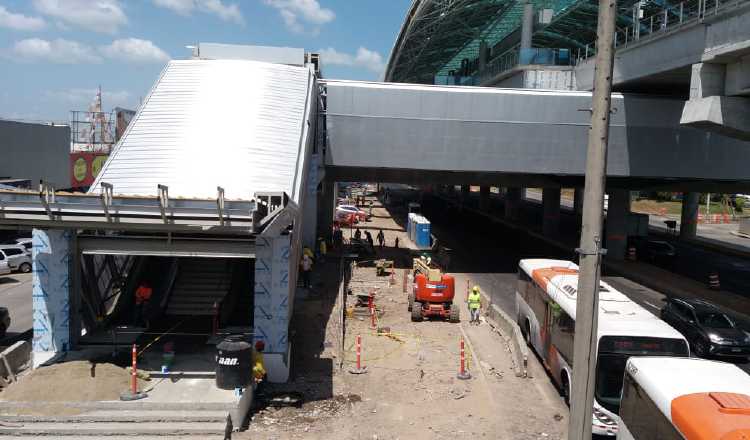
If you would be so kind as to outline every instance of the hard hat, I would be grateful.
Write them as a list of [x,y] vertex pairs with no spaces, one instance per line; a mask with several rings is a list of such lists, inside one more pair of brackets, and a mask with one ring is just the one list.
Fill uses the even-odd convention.
[[475,292],[479,292],[480,290],[479,286],[475,285],[474,287],[473,285],[472,291]]
[[257,351],[261,351],[263,350],[265,346],[264,341],[260,340],[259,340],[255,342],[255,347]]

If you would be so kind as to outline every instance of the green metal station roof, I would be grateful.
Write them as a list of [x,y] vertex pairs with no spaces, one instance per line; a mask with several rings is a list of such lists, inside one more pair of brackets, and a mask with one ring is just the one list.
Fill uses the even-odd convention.
[[[458,69],[464,59],[473,60],[478,57],[481,43],[485,42],[489,48],[496,47],[501,51],[513,48],[519,44],[524,0],[413,0],[392,51],[386,71],[385,80],[395,82],[433,83],[435,75],[447,75],[449,71]],[[552,9],[554,14],[551,23],[535,27],[533,38],[533,47],[567,48],[573,50],[582,49],[595,40],[598,9],[598,0],[528,0],[535,5],[533,10]],[[619,3],[618,29],[632,25],[632,7],[638,0],[626,0]],[[641,3],[645,9],[652,5],[661,7],[672,0],[647,0]],[[492,53],[495,57],[501,53]]]

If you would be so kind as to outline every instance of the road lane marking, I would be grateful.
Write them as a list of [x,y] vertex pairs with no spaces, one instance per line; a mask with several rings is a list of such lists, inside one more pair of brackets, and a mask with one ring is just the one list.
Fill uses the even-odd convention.
[[644,300],[644,303],[649,306],[652,307],[657,310],[660,310],[660,307],[654,304]]

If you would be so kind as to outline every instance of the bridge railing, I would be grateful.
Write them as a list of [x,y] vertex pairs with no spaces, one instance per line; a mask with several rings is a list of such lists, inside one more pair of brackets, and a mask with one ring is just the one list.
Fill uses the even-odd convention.
[[520,65],[552,65],[563,66],[572,65],[574,60],[572,57],[569,49],[545,48],[536,48],[520,49],[517,47],[507,51],[489,62],[482,70],[473,75],[475,85],[480,85],[491,79]]
[[[618,28],[615,34],[614,45],[616,50],[637,44],[646,39],[657,38],[658,36],[682,27],[692,26],[703,22],[705,18],[725,13],[750,4],[750,0],[688,0],[677,4],[661,5],[647,4],[634,8],[632,25],[624,28]],[[596,42],[592,42],[579,49],[576,55],[576,64],[596,55]]]

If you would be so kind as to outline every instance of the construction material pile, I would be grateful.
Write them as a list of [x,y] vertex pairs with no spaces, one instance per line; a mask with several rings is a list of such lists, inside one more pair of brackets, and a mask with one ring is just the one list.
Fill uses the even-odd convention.
[[[0,393],[0,399],[8,401],[23,401],[27,402],[40,401],[54,402],[67,401],[95,401],[118,400],[121,393],[130,387],[130,375],[126,369],[107,363],[92,363],[88,361],[72,361],[39,368],[21,378]],[[143,389],[143,384],[139,383],[139,389]]]

